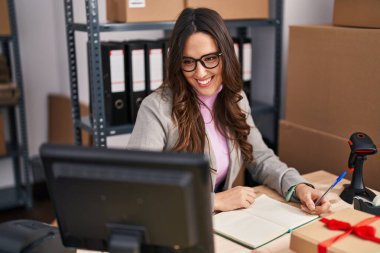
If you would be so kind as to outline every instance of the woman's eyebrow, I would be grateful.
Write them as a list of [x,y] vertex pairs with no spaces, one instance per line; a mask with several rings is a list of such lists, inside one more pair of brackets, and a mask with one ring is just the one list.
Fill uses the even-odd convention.
[[200,59],[205,56],[212,54],[216,54],[219,52],[217,51],[213,52],[207,53],[203,55],[202,55],[198,58],[191,57],[189,56],[185,56],[185,55],[181,58],[187,58],[196,59]]

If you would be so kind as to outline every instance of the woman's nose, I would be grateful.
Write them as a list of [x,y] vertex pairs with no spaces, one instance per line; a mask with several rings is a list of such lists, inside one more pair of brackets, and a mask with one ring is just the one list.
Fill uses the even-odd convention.
[[207,69],[202,65],[200,61],[198,61],[197,64],[197,66],[195,70],[194,75],[199,78],[204,77],[207,73]]

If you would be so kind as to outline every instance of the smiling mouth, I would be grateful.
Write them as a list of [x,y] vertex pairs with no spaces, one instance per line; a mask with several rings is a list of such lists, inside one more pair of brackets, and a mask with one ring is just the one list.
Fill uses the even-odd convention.
[[211,77],[205,80],[197,80],[198,85],[201,87],[206,87],[210,85],[208,84],[210,84],[213,77]]

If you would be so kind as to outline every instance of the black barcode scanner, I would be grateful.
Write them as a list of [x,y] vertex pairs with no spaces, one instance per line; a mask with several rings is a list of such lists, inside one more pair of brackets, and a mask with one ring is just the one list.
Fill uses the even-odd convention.
[[352,204],[354,196],[359,196],[368,200],[372,201],[376,195],[370,190],[365,187],[364,184],[362,171],[364,162],[367,158],[367,156],[377,153],[377,149],[375,145],[370,137],[364,133],[360,132],[357,132],[352,134],[348,142],[351,150],[349,158],[348,163],[349,170],[353,172],[351,183],[350,185],[346,184],[344,190],[340,196],[345,202]]

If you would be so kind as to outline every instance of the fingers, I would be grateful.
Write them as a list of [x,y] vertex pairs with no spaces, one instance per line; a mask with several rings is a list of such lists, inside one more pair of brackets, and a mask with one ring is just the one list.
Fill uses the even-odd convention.
[[240,190],[241,191],[240,194],[242,205],[242,207],[246,208],[250,206],[254,201],[256,197],[256,195],[253,189],[254,188],[246,187],[241,187]]
[[324,194],[320,191],[312,188],[304,184],[301,184],[296,187],[297,194],[302,204],[300,208],[307,213],[314,214],[319,214],[326,213],[330,212],[331,203],[324,197],[316,207],[315,202]]
[[216,194],[215,197],[214,209],[220,211],[228,211],[237,209],[242,208],[247,208],[252,205],[256,197],[256,195],[253,189],[254,188],[238,186],[228,190]]
[[307,213],[311,214],[315,214],[318,215],[324,213],[328,213],[330,212],[331,204],[328,200],[327,198],[323,198],[318,206],[315,206],[314,201],[314,200],[318,199],[320,194],[318,194],[318,190],[317,192],[312,192],[310,196],[309,196],[306,194],[302,204],[301,207],[301,209]]

